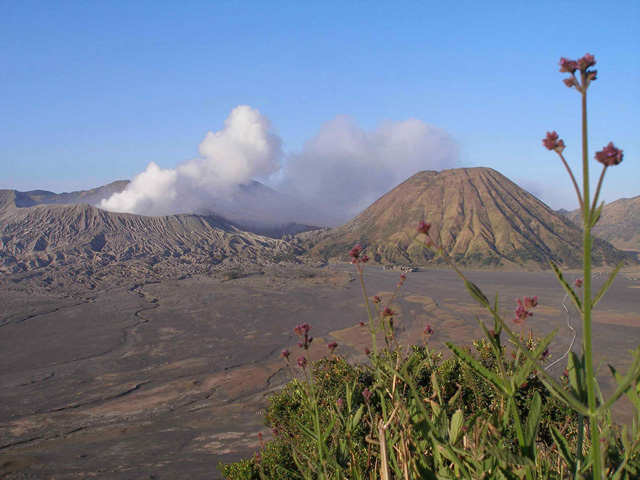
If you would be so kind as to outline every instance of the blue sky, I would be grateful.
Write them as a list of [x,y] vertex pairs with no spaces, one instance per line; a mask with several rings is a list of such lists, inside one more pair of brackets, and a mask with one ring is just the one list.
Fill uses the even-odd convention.
[[523,2],[307,2],[291,1],[217,2],[1,1],[0,7],[0,188],[64,191],[89,188],[138,174],[152,161],[167,169],[198,155],[198,146],[207,132],[219,130],[234,106],[249,105],[268,117],[283,143],[284,161],[337,115],[348,115],[362,130],[373,131],[386,121],[399,122],[412,118],[446,131],[459,147],[458,166],[491,166],[531,191],[554,208],[578,206],[558,157],[540,147],[546,130],[557,130],[567,143],[566,156],[577,169],[580,153],[579,94],[564,87],[557,65],[560,56],[578,57],[588,52],[596,55],[599,77],[589,90],[591,155],[611,140],[626,152],[622,165],[610,169],[603,193],[605,201],[640,195],[640,1]]

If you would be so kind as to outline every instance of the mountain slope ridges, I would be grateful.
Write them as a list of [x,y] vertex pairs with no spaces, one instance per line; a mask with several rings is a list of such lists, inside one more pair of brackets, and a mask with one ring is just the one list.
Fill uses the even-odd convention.
[[49,265],[88,261],[96,265],[105,265],[134,259],[143,260],[152,265],[167,259],[173,259],[185,263],[217,264],[224,261],[231,262],[254,261],[264,257],[269,258],[278,252],[289,253],[293,248],[286,242],[241,231],[224,219],[214,216],[180,215],[152,217],[107,212],[86,204],[66,205],[37,205],[25,208],[16,205],[18,199],[14,191],[0,191],[0,271],[15,272],[29,270]]
[[[242,230],[276,238],[291,234],[317,229],[321,226],[334,226],[338,223],[332,217],[256,181],[252,181],[244,185],[239,185],[225,196],[211,198],[207,205],[199,204],[195,213],[201,215],[211,215],[226,218]],[[114,194],[122,192],[131,183],[127,180],[119,180],[104,186],[82,191],[58,193],[42,190],[36,190],[24,192],[15,191],[17,207],[28,207],[40,204],[75,204],[84,203],[94,206],[100,207],[102,201],[109,198]],[[180,210],[181,206],[176,204],[174,214],[192,211],[192,206],[182,205],[184,211]]]
[[[459,264],[477,267],[508,267],[547,268],[549,260],[565,266],[576,267],[580,265],[582,240],[580,230],[536,198],[499,173],[489,168],[478,167],[447,170],[441,172],[425,171],[418,173],[382,197],[347,224],[326,233],[311,249],[311,253],[327,258],[341,258],[356,242],[367,248],[370,257],[382,263],[404,263],[408,265],[424,265],[433,262],[433,255],[414,240],[419,220],[431,222],[438,231],[444,248]],[[614,263],[623,259],[624,255],[606,242],[598,241],[594,249],[594,263]]]
[[[640,252],[640,195],[635,197],[620,199],[604,205],[600,218],[592,230],[595,235],[603,239],[608,241],[621,250]],[[581,217],[579,209],[573,211],[564,213],[564,215],[577,225],[581,225]]]

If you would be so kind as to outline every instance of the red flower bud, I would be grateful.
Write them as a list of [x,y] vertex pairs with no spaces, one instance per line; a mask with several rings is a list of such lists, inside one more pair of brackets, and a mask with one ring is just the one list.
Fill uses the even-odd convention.
[[553,150],[561,154],[565,147],[563,140],[558,138],[558,134],[554,131],[552,132],[547,132],[546,137],[542,141],[543,146],[549,150]]
[[352,261],[352,263],[357,263],[358,260],[362,251],[362,247],[358,244],[356,244],[349,252],[349,256],[351,257]]
[[610,166],[617,165],[622,162],[623,156],[623,151],[615,147],[611,141],[609,144],[600,151],[595,154],[595,159],[606,166]]
[[596,64],[596,61],[593,55],[586,53],[582,58],[578,59],[576,63],[578,68],[583,72],[586,72],[587,69]]
[[561,68],[560,67],[560,72],[567,73],[573,73],[577,70],[578,66],[577,62],[575,60],[571,60],[563,57],[561,57],[559,64]]
[[420,221],[418,229],[418,232],[427,235],[431,227],[431,225],[429,222],[421,221]]

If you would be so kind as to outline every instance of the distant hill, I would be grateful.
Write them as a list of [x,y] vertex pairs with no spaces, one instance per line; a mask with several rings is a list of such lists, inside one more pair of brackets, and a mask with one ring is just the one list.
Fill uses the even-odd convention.
[[19,207],[27,207],[42,204],[74,204],[85,203],[95,206],[105,199],[116,193],[123,191],[130,182],[127,180],[118,180],[107,185],[87,190],[71,192],[66,192],[58,194],[53,192],[42,190],[36,190],[24,192],[15,191],[16,203]]
[[45,204],[23,207],[25,197],[11,190],[0,190],[0,273],[16,273],[33,270],[48,266],[77,266],[79,273],[91,268],[117,264],[127,261],[139,261],[150,267],[169,263],[185,266],[184,271],[191,265],[204,268],[219,264],[268,263],[274,255],[291,255],[295,249],[286,242],[242,231],[226,220],[215,216],[179,215],[152,217],[107,212],[86,204],[66,205]]
[[[640,195],[632,198],[626,198],[620,199],[605,205],[598,223],[594,227],[592,231],[598,237],[608,241],[619,249],[626,251],[631,251],[640,253]],[[580,211],[576,210],[569,212],[563,213],[569,219],[577,225],[581,225]]]
[[[581,263],[581,232],[576,226],[504,176],[490,168],[464,168],[441,171],[425,171],[418,173],[382,197],[352,220],[339,228],[308,236],[311,254],[329,259],[344,258],[347,251],[357,242],[366,248],[370,257],[381,263],[425,265],[435,260],[419,243],[413,241],[420,220],[430,221],[440,235],[445,249],[461,265],[484,268],[503,267],[548,268],[548,260],[570,267],[578,267]],[[597,241],[594,250],[594,264],[615,263],[623,259],[624,255],[607,242]]]
[[[229,197],[215,199],[209,206],[195,213],[200,215],[222,217],[242,230],[275,238],[338,224],[335,219],[299,202],[298,200],[276,191],[256,181],[252,181],[245,185],[240,185]],[[57,194],[53,192],[42,190],[23,192],[15,191],[15,204],[19,207],[29,207],[42,204],[87,204],[99,207],[102,201],[109,198],[114,194],[124,191],[130,182],[126,180],[119,180],[103,186],[88,190]]]

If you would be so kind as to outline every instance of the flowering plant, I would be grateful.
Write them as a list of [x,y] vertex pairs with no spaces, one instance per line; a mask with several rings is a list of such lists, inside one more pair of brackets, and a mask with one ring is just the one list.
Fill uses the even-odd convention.
[[[369,323],[361,322],[371,336],[371,349],[365,349],[369,365],[351,365],[335,354],[337,342],[327,344],[331,357],[320,362],[308,362],[311,326],[305,323],[294,327],[304,353],[297,359],[297,367],[290,364],[288,349],[281,353],[288,365],[302,373],[302,380],[294,380],[272,399],[266,418],[276,437],[253,459],[221,468],[228,478],[383,479],[506,479],[567,478],[597,480],[605,478],[628,480],[640,478],[640,346],[633,354],[632,365],[624,376],[611,367],[617,387],[607,399],[602,396],[596,377],[592,336],[592,311],[611,284],[621,265],[617,266],[599,291],[594,296],[591,283],[592,229],[600,217],[603,204],[597,205],[606,170],[621,163],[624,153],[610,143],[594,156],[603,166],[593,199],[590,194],[587,131],[587,90],[597,77],[595,56],[588,54],[577,60],[560,58],[560,72],[571,74],[563,83],[582,94],[582,184],[581,188],[564,156],[566,145],[555,131],[547,133],[542,146],[557,153],[569,174],[580,203],[583,226],[583,276],[569,286],[557,265],[550,265],[582,321],[581,353],[574,353],[571,343],[566,354],[555,362],[568,358],[563,375],[557,379],[548,370],[549,346],[558,330],[539,340],[526,333],[526,325],[538,303],[537,296],[519,298],[511,323],[500,312],[497,295],[491,303],[479,287],[469,281],[444,249],[431,223],[420,221],[415,238],[446,262],[460,276],[468,293],[485,309],[493,323],[491,329],[478,319],[485,338],[473,342],[474,350],[447,342],[453,356],[446,360],[430,350],[428,343],[435,330],[428,324],[422,334],[423,346],[403,348],[396,338],[394,299],[407,279],[404,273],[390,297],[368,296],[363,273],[368,256],[359,244],[348,253],[361,281]],[[619,428],[611,420],[612,406],[625,394],[632,404],[635,417],[631,432],[628,427]],[[378,336],[385,338],[381,348]]]

